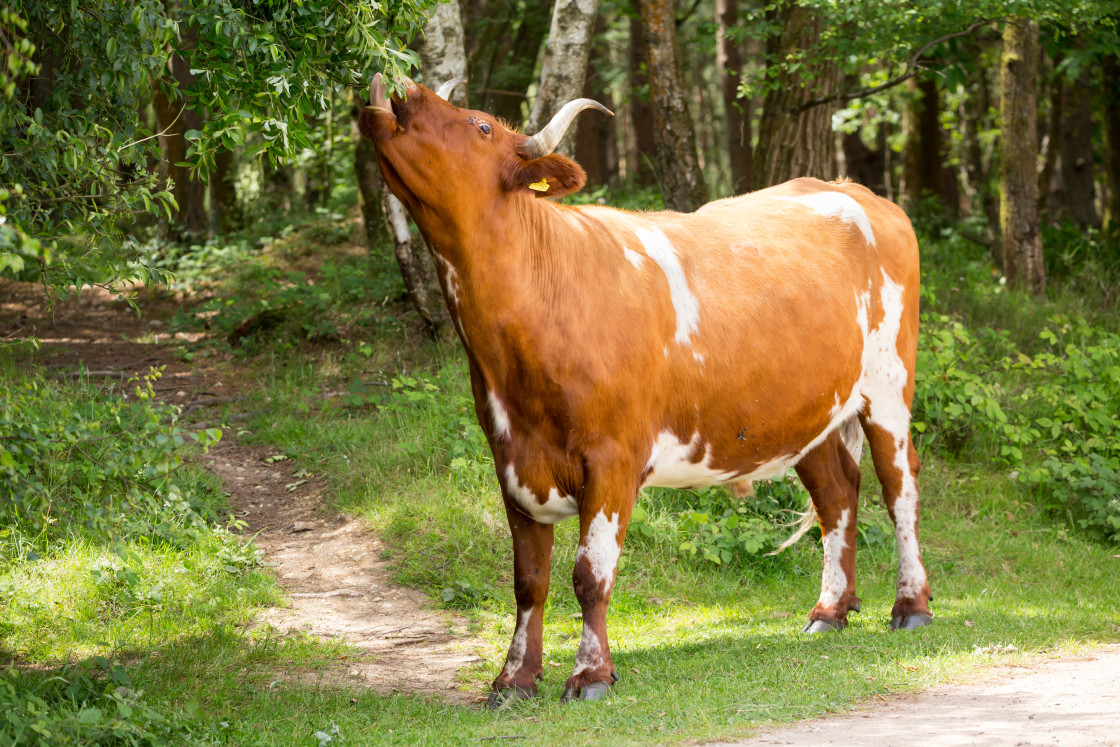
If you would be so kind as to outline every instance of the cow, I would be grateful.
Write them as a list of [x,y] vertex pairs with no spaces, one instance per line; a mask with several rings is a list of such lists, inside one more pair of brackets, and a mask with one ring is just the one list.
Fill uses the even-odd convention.
[[918,542],[919,462],[909,434],[920,306],[918,244],[908,218],[897,206],[854,183],[802,179],[704,205],[694,213],[634,212],[602,206],[567,206],[554,201],[583,187],[586,175],[574,161],[554,152],[564,132],[583,109],[609,110],[588,98],[569,102],[542,131],[529,138],[484,112],[457,108],[445,99],[457,80],[435,92],[403,78],[392,96],[380,72],[370,85],[370,104],[359,113],[360,132],[374,143],[386,184],[412,214],[434,259],[448,310],[467,356],[476,413],[490,443],[513,542],[516,626],[503,668],[493,683],[488,705],[494,708],[535,694],[542,674],[542,630],[556,521],[578,516],[581,531],[572,577],[584,629],[562,699],[601,700],[617,678],[608,643],[606,616],[619,556],[635,500],[644,486],[687,488],[729,483],[738,487],[794,469],[811,496],[810,521],[820,521],[824,561],[820,595],[803,630],[812,633],[843,629],[860,604],[854,585],[860,450],[866,437],[888,511],[895,525],[899,560],[892,629],[914,629],[931,623],[930,592]]

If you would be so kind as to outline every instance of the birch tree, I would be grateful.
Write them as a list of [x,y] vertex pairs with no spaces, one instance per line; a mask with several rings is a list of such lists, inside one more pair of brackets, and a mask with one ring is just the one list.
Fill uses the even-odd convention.
[[[528,133],[535,133],[545,126],[563,105],[582,96],[587,64],[593,37],[594,25],[599,6],[599,0],[556,0],[537,93],[529,118]],[[574,150],[574,127],[559,144],[556,152],[570,157]]]

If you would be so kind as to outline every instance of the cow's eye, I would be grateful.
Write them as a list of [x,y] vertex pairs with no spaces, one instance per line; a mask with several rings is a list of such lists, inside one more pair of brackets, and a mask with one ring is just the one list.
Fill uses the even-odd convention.
[[491,135],[491,128],[489,124],[485,122],[479,124],[480,131],[485,135]]

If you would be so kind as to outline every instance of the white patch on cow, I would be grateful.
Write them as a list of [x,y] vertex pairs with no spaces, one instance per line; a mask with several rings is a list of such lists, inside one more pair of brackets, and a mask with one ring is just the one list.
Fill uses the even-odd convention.
[[438,253],[434,253],[442,273],[444,277],[451,304],[458,309],[459,299],[459,294],[461,287],[457,270],[451,263]]
[[614,573],[620,553],[620,545],[618,540],[619,518],[617,512],[611,520],[607,518],[604,511],[600,510],[591,523],[577,550],[576,563],[583,557],[588,561],[593,577],[603,585],[603,594],[609,592],[613,582]]
[[696,362],[702,366],[705,362],[705,358],[702,354],[694,352],[693,357]]
[[634,232],[642,243],[647,255],[657,263],[664,273],[669,284],[671,301],[677,317],[675,339],[678,344],[686,345],[698,328],[700,311],[699,302],[690,289],[676,251],[666,235],[658,228],[635,228]]
[[669,354],[667,346],[666,345],[664,348],[663,346],[663,353],[666,360],[669,356]]
[[511,424],[508,412],[493,390],[488,390],[488,400],[491,412],[493,423],[493,435],[496,437],[509,440],[511,436]]
[[596,668],[602,664],[603,656],[603,647],[596,632],[584,621],[582,636],[575,660],[573,676],[578,675],[585,671]]
[[509,493],[525,511],[530,516],[536,521],[547,524],[553,524],[570,517],[578,514],[578,505],[574,497],[570,495],[561,494],[557,488],[552,487],[546,500],[542,503],[530,488],[520,483],[513,464],[507,464],[505,472],[505,485]]
[[715,470],[710,465],[712,457],[710,443],[704,448],[703,457],[697,461],[694,456],[698,452],[701,442],[700,432],[695,432],[687,443],[680,441],[671,431],[662,431],[653,445],[646,466],[648,473],[642,487],[651,486],[681,488],[715,485],[736,477],[736,473],[732,472]]
[[842,512],[839,520],[834,528],[827,532],[823,538],[824,561],[819,604],[828,607],[834,607],[839,601],[848,587],[848,580],[841,564],[843,552],[847,546],[845,533],[850,522],[851,510],[846,508]]
[[528,628],[533,612],[532,607],[518,610],[518,624],[507,654],[506,664],[503,670],[503,677],[512,677],[524,664],[524,660],[527,649]]
[[838,218],[847,223],[854,223],[859,229],[869,244],[876,247],[876,241],[870,221],[865,212],[858,202],[848,195],[833,191],[824,191],[811,194],[776,198],[802,204],[820,214],[832,218]]
[[909,439],[910,413],[905,403],[904,394],[909,375],[905,365],[898,353],[898,339],[903,311],[903,288],[884,271],[879,300],[885,314],[882,323],[874,330],[869,329],[868,319],[869,293],[858,294],[858,320],[864,335],[863,370],[860,386],[868,403],[868,419],[891,435],[895,449],[893,463],[901,476],[901,491],[893,506],[899,557],[898,594],[900,598],[916,598],[926,585],[926,575],[921,564],[917,530],[919,496],[916,481],[909,465]]
[[457,270],[451,263],[438,253],[434,253],[440,273],[444,280],[444,284],[447,290],[451,318],[465,346],[470,347],[459,317],[459,297],[461,286]]
[[629,248],[624,248],[624,254],[627,260],[637,269],[641,269],[644,262],[644,259],[642,255]]

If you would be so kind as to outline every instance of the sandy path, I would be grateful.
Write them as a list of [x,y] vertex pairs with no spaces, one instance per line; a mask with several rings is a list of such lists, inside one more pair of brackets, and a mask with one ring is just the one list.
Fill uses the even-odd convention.
[[874,745],[878,747],[897,745],[1059,745],[1076,747],[1084,745],[1120,745],[1120,645],[1114,644],[1085,656],[1042,663],[1027,670],[1000,670],[992,680],[977,684],[946,686],[848,714],[811,720],[744,741],[719,745]]
[[475,702],[481,695],[460,687],[458,671],[479,658],[475,653],[480,643],[470,638],[464,618],[435,608],[421,592],[391,584],[385,548],[375,534],[359,520],[342,515],[331,515],[323,511],[323,481],[296,468],[291,461],[274,461],[277,450],[267,447],[248,447],[222,441],[205,459],[208,468],[223,480],[237,516],[245,522],[292,602],[291,607],[269,608],[259,617],[257,626],[271,626],[283,634],[298,633],[346,642],[358,653],[340,668],[301,676],[303,683],[366,687],[383,693],[410,692],[434,695],[458,703]]

